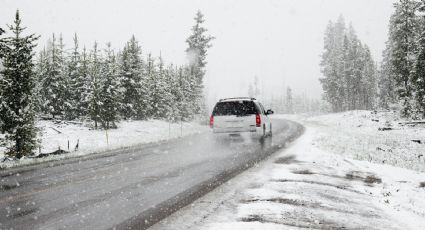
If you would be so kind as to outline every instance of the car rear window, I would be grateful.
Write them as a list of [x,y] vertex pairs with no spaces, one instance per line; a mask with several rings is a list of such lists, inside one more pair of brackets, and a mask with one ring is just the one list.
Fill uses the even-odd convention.
[[229,101],[227,102],[221,102],[217,103],[213,111],[213,116],[226,116],[230,115],[243,116],[248,115],[257,114],[257,110],[254,102],[250,101]]

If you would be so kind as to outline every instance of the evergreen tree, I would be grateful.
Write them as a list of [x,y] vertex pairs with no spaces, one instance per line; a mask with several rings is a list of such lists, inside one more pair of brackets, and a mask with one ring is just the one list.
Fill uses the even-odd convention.
[[[420,112],[420,116],[425,119],[425,16],[422,16],[421,21],[421,32],[419,36],[418,43],[418,53],[415,65],[415,72],[412,77],[412,82],[414,86],[415,94],[415,99],[417,107]],[[420,5],[419,10],[422,14],[425,12],[425,1],[423,0]]]
[[419,6],[417,2],[413,0],[401,0],[395,4],[395,12],[391,21],[389,39],[389,45],[391,49],[390,55],[390,63],[392,67],[392,71],[394,75],[397,88],[397,93],[398,97],[401,102],[403,107],[401,112],[402,116],[406,117],[410,116],[412,109],[412,102],[411,104],[413,90],[412,85],[412,73],[414,69],[415,55],[417,51],[416,40],[419,23],[416,13]]
[[141,48],[133,35],[130,40],[125,46],[121,56],[120,71],[121,78],[120,80],[120,84],[123,93],[122,104],[122,109],[121,113],[124,119],[134,118],[139,119],[144,119],[148,118],[147,113],[150,109],[149,106],[150,100],[147,91],[146,81],[143,70],[144,66],[141,54]]
[[207,30],[203,25],[204,21],[204,17],[202,13],[198,10],[195,19],[195,24],[192,28],[192,33],[186,41],[188,45],[186,52],[190,62],[189,64],[190,74],[194,78],[192,90],[193,90],[191,101],[193,102],[194,107],[193,111],[200,115],[206,109],[201,106],[204,102],[203,95],[203,80],[205,73],[205,68],[207,63],[206,59],[207,55],[207,50],[212,47],[211,41],[215,38],[206,34]]
[[333,112],[358,109],[370,109],[374,107],[376,94],[376,80],[377,70],[368,47],[362,44],[351,25],[346,29],[344,20],[341,16],[336,23],[329,23],[325,33],[325,38],[324,51],[322,55],[321,69],[324,77],[320,79],[324,92],[324,99],[330,103]]
[[81,117],[88,116],[90,95],[90,81],[91,83],[90,74],[90,58],[87,52],[86,47],[83,47],[83,50],[81,54],[80,62],[80,66],[78,69],[78,78],[75,82],[75,89],[76,98],[80,99],[76,102],[76,112],[80,118]]
[[391,56],[391,48],[387,42],[386,48],[383,53],[383,59],[381,65],[381,69],[379,73],[378,86],[378,90],[379,106],[385,109],[389,109],[392,104],[396,103],[397,97],[395,90],[396,86],[394,72],[390,60]]
[[3,124],[2,130],[7,132],[6,139],[12,143],[8,148],[7,154],[19,158],[23,156],[30,155],[36,146],[35,108],[34,101],[35,75],[33,71],[34,65],[32,61],[34,55],[33,50],[36,46],[35,41],[39,38],[33,34],[25,37],[22,33],[25,28],[21,26],[21,19],[18,10],[15,16],[14,24],[8,27],[13,34],[13,36],[0,39],[0,43],[4,49],[3,53],[3,69],[1,72],[2,77],[0,84],[0,113]]
[[101,108],[102,104],[100,92],[101,92],[101,80],[102,82],[101,73],[101,62],[97,45],[97,42],[95,42],[90,57],[90,62],[88,72],[90,78],[90,82],[88,100],[88,108],[90,117],[93,122],[94,120],[94,128],[96,129],[98,128],[98,124],[101,120]]
[[116,127],[115,121],[116,122],[118,121],[119,105],[119,91],[118,72],[116,60],[115,56],[111,48],[110,42],[108,43],[104,62],[102,66],[102,75],[104,79],[102,83],[100,94],[101,105],[100,110],[100,119],[102,123],[103,128],[107,129]]
[[43,92],[42,83],[45,76],[47,75],[49,66],[49,62],[48,58],[49,58],[48,54],[45,48],[39,53],[39,57],[37,61],[35,69],[36,79],[35,95],[37,95],[35,101],[35,107],[37,112],[39,113],[43,112],[43,97],[42,99]]
[[169,121],[177,121],[177,120],[179,116],[179,108],[177,104],[177,98],[179,87],[178,89],[177,70],[172,64],[170,64],[167,69],[166,73],[166,77],[165,81],[167,85],[167,96],[166,100],[168,104],[168,110],[166,115],[166,119]]
[[67,101],[68,97],[67,92],[67,86],[68,86],[65,66],[64,59],[63,48],[63,44],[60,39],[59,45],[56,42],[55,34],[53,35],[52,40],[49,45],[49,60],[47,63],[47,72],[42,81],[42,86],[43,90],[42,95],[43,104],[42,106],[44,112],[53,116],[60,116],[64,115],[64,112],[67,107]]
[[377,77],[378,73],[376,65],[374,62],[370,52],[370,50],[366,44],[363,48],[362,69],[362,76],[359,89],[360,95],[359,93],[361,108],[364,109],[370,110],[376,107],[377,89]]
[[82,114],[81,109],[83,108],[78,107],[80,103],[83,99],[84,92],[83,90],[85,86],[85,79],[82,78],[79,70],[80,66],[80,56],[78,44],[78,39],[77,34],[75,34],[73,39],[74,43],[74,47],[72,52],[67,62],[68,78],[69,83],[68,92],[69,92],[68,99],[68,105],[66,113],[66,117],[71,120],[77,118]]
[[170,90],[168,89],[167,80],[168,79],[166,69],[165,69],[163,60],[160,55],[158,63],[156,66],[150,54],[148,57],[148,75],[151,80],[151,92],[150,90],[151,95],[150,97],[152,110],[151,115],[152,117],[158,119],[167,118],[170,113],[172,100]]

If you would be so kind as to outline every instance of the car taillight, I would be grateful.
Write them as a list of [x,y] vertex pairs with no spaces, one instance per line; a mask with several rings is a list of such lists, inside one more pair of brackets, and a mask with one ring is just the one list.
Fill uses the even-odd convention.
[[211,115],[210,120],[210,128],[213,128],[214,124],[214,117],[215,116]]
[[256,117],[256,127],[261,127],[261,118],[259,114],[257,114]]

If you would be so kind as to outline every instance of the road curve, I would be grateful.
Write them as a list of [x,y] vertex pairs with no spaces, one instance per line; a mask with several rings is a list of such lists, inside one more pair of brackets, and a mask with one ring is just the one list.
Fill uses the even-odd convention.
[[302,134],[303,126],[290,121],[273,119],[273,138],[269,137],[263,141],[251,141],[250,139],[238,138],[218,142],[214,140],[211,133],[204,133],[175,140],[114,151],[82,158],[0,171],[0,229],[145,229],[184,206],[205,194],[232,177],[273,153]]

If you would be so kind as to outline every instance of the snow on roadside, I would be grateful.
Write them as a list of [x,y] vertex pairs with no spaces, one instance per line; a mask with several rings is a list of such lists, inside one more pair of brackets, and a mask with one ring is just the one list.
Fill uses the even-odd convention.
[[[311,122],[306,122],[306,133],[287,149],[282,151],[266,161],[232,179],[192,204],[153,226],[152,230],[163,229],[229,229],[233,230],[242,229],[302,229],[306,228],[321,229],[338,229],[342,228],[369,229],[422,229],[425,224],[425,188],[420,186],[425,180],[425,173],[392,166],[350,159],[350,155],[346,155],[331,151],[327,146],[321,146],[321,142],[317,142],[317,137],[329,131],[329,127]],[[343,145],[354,143],[334,142]]]
[[[318,128],[320,131],[314,139],[315,144],[328,151],[359,160],[367,161],[382,164],[387,164],[399,167],[425,172],[425,124],[412,125],[406,124],[407,120],[400,119],[396,112],[379,112],[375,113],[370,111],[350,111],[348,112],[337,113],[311,117],[301,116],[281,116],[279,117],[298,120],[300,122]],[[419,140],[421,143],[414,142]],[[384,131],[381,129],[388,129]]]
[[[207,127],[194,122],[192,123],[169,123],[165,121],[155,120],[147,121],[123,121],[118,124],[119,128],[115,129],[111,129],[106,132],[105,130],[93,130],[83,125],[79,124],[64,122],[57,123],[52,121],[39,121],[36,126],[41,128],[41,153],[49,153],[59,149],[68,151],[68,140],[70,153],[42,158],[34,159],[25,158],[16,162],[12,161],[6,161],[0,164],[0,168],[11,167],[19,165],[35,163],[44,161],[55,160],[85,155],[92,153],[132,146],[140,144],[144,144],[177,138],[206,131]],[[4,148],[0,149],[0,159],[4,158]],[[78,142],[78,151],[74,150]]]

